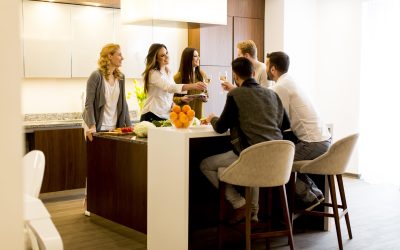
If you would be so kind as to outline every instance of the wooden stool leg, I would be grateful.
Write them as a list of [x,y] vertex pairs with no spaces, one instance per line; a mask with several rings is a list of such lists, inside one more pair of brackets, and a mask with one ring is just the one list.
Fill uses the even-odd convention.
[[292,250],[294,249],[293,237],[292,230],[292,225],[291,220],[289,214],[289,210],[287,201],[286,190],[284,185],[280,187],[279,186],[280,196],[281,205],[283,209],[283,210],[285,222],[286,223],[289,230],[288,237],[290,248]]
[[245,222],[246,226],[245,231],[246,229],[246,236],[245,234],[246,240],[246,250],[250,250],[251,248],[251,205],[252,195],[252,191],[250,187],[246,187],[245,190],[246,208],[246,215]]
[[341,233],[339,216],[337,200],[336,195],[335,184],[333,175],[328,175],[328,180],[331,193],[332,202],[333,210],[334,217],[337,236],[339,247],[340,250],[343,250],[343,247]]
[[343,211],[346,211],[345,214],[346,225],[347,227],[349,238],[352,239],[352,233],[350,224],[349,215],[347,208],[347,204],[345,194],[343,182],[342,175],[336,175],[337,180],[340,193],[342,205],[343,207]]
[[[267,189],[266,187],[267,203],[267,209],[266,218],[267,230],[270,231],[271,231],[272,227],[272,190],[273,188],[268,187]],[[270,249],[270,245],[271,241],[270,238],[266,238],[266,249],[268,250]]]
[[291,172],[290,178],[287,187],[288,185],[287,194],[290,218],[293,226],[294,205],[295,201],[295,192],[296,184],[297,172]]
[[225,203],[226,205],[225,198],[225,192],[226,186],[224,182],[219,182],[219,214],[218,233],[218,249],[221,250],[223,246],[223,226],[222,224],[225,218]]

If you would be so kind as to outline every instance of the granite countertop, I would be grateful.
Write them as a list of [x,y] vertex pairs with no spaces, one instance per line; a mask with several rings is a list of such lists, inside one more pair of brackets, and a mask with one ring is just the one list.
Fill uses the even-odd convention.
[[76,112],[72,113],[52,113],[30,114],[24,114],[24,120],[23,125],[26,130],[45,129],[58,128],[77,128],[82,127],[82,123],[83,121],[80,112]]
[[[29,114],[24,114],[24,120],[23,125],[26,131],[40,130],[51,129],[74,128],[78,128],[82,127],[83,120],[82,119],[82,112],[73,112],[71,113],[51,113]],[[137,112],[135,111],[130,111],[130,116],[136,118]],[[134,119],[133,123],[137,122]]]

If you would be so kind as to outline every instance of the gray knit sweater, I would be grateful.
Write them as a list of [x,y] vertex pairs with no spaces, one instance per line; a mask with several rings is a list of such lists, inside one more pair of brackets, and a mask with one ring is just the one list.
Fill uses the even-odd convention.
[[[101,70],[97,70],[92,73],[87,82],[86,96],[85,109],[82,115],[84,121],[89,128],[92,124],[96,124],[96,130],[99,131],[102,125],[104,113],[104,106],[106,102],[105,95],[105,90],[103,76],[100,71]],[[124,127],[132,125],[130,120],[128,108],[125,96],[125,78],[123,77],[119,82],[120,93],[117,105],[117,127]]]
[[[234,89],[228,93],[226,103],[222,113],[220,117],[214,117],[211,122],[215,131],[219,133],[223,133],[230,129],[231,131],[231,136],[236,137],[237,133],[232,133],[234,131],[238,131],[238,135],[240,139],[240,148],[243,149],[251,145],[266,141],[275,140],[281,140],[283,131],[290,128],[290,123],[286,114],[279,96],[271,90],[261,87],[252,77],[243,82],[242,86]],[[233,147],[236,154],[240,153],[240,149]],[[236,138],[232,138],[233,142]]]

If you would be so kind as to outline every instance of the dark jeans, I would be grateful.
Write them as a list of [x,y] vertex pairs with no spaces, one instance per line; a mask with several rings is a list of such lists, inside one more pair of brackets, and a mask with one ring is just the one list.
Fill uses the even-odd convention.
[[299,140],[295,145],[295,152],[294,161],[308,160],[312,160],[325,153],[329,148],[331,143],[331,139],[328,139],[328,140],[320,142],[309,142],[301,141]]
[[141,115],[140,121],[150,121],[148,122],[157,121],[162,121],[166,120],[166,119],[158,117],[158,116],[151,112],[147,112],[147,113]]
[[[307,142],[299,140],[295,144],[295,152],[294,161],[308,160],[312,160],[318,157],[326,152],[329,148],[331,144],[331,138],[327,140],[320,142]],[[296,191],[297,197],[306,203],[312,202],[314,198],[314,194],[318,199],[319,194],[323,194],[318,188],[313,181],[308,175],[299,173],[297,174]]]

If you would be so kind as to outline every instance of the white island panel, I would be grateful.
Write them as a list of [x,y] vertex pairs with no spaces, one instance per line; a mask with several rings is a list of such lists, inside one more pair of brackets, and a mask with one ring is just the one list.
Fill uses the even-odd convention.
[[149,130],[148,141],[148,178],[147,201],[147,249],[152,250],[166,249],[183,250],[188,250],[188,237],[189,171],[189,142],[190,138],[224,136],[227,134],[217,134],[210,125],[200,128],[186,129],[164,128],[153,128]]

